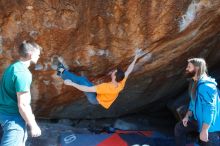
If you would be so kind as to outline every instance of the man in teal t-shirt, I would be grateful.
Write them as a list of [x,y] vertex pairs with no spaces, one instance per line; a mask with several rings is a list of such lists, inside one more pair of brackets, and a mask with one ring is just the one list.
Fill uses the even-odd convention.
[[37,63],[39,58],[40,52],[41,47],[35,43],[25,41],[19,46],[19,50],[20,59],[16,62],[12,64],[7,68],[3,74],[2,79],[0,85],[0,123],[3,129],[3,135],[1,141],[1,146],[24,146],[27,138],[27,131],[26,124],[28,124],[30,128],[32,137],[36,137],[41,135],[41,131],[39,127],[36,122],[35,117],[33,114],[30,104],[31,99],[30,88],[32,80],[32,75],[28,68],[30,65],[30,63]]
[[2,79],[0,87],[0,113],[11,115],[18,115],[19,113],[18,105],[17,100],[17,92],[29,92],[32,79],[32,75],[28,69],[21,61],[17,61],[17,62],[10,65],[5,71],[2,77]]

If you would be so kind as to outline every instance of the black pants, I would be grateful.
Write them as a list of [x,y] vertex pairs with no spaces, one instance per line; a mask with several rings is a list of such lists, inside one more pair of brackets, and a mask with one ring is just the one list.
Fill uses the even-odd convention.
[[[174,130],[176,146],[186,146],[186,144],[187,134],[191,132],[196,132],[198,128],[197,123],[196,125],[196,121],[188,121],[187,127],[184,127],[183,122],[182,121],[178,122],[175,126],[175,130]],[[209,131],[208,136],[209,141],[207,142],[206,142],[199,140],[199,145],[202,146],[220,146],[220,140],[219,136],[217,132],[210,132]]]

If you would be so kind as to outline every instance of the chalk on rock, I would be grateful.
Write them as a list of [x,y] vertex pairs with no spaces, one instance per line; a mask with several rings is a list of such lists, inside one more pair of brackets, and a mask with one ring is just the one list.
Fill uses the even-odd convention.
[[51,68],[54,70],[56,70],[58,66],[59,62],[63,64],[66,70],[67,69],[68,71],[69,68],[66,64],[63,58],[57,55],[54,55],[51,59]]
[[146,52],[145,52],[140,48],[136,48],[135,50],[135,54],[138,54],[139,57],[141,57],[145,55],[146,54],[148,53]]

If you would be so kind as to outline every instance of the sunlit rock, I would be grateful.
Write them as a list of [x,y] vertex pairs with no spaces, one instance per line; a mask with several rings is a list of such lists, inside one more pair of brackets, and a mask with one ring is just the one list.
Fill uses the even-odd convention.
[[[165,106],[167,101],[174,100],[177,95],[186,90],[187,85],[185,80],[182,75],[185,67],[187,58],[194,57],[203,57],[207,60],[210,70],[216,70],[212,67],[218,66],[220,59],[220,1],[218,0],[166,0],[162,1],[148,0],[129,0],[125,1],[119,0],[114,1],[110,0],[101,1],[97,0],[50,0],[34,1],[28,0],[18,1],[15,0],[11,1],[1,1],[0,6],[0,73],[2,76],[3,71],[13,60],[17,58],[16,47],[19,43],[25,39],[33,39],[43,47],[40,60],[37,65],[30,67],[33,73],[32,94],[32,104],[35,114],[41,118],[98,118],[119,116],[125,114],[137,112],[146,109],[150,112],[153,104],[158,108]],[[125,70],[131,62],[134,56],[134,53],[137,48],[141,48],[143,52],[144,56],[138,60],[133,73],[130,75],[125,88],[109,110],[106,110],[100,106],[95,106],[88,103],[83,93],[73,88],[64,85],[62,80],[56,74],[57,60],[60,60],[70,71],[74,71],[79,75],[85,75],[95,84],[111,80],[107,74],[116,67],[120,66]],[[159,106],[155,103],[161,103]]]

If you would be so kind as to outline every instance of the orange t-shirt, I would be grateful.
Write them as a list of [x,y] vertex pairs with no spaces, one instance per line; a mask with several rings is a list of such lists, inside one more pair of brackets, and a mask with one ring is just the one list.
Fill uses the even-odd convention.
[[108,109],[117,97],[120,91],[124,88],[126,80],[128,79],[126,78],[124,78],[120,83],[119,81],[118,87],[115,87],[113,83],[112,82],[104,83],[100,84],[96,86],[97,99],[100,105],[101,104],[104,108]]

